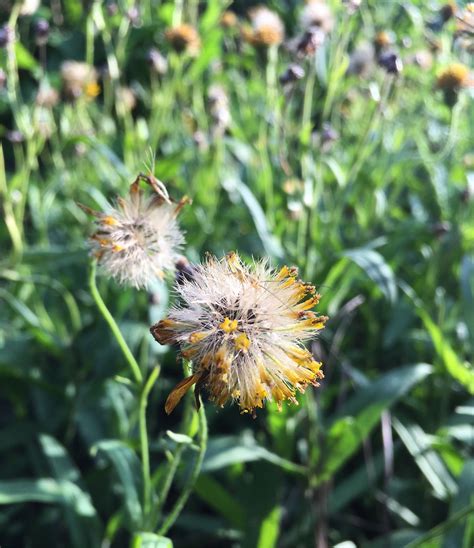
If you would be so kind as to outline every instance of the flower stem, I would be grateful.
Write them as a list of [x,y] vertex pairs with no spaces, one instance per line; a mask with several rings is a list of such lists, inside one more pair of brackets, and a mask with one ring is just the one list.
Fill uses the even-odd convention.
[[150,468],[149,449],[148,436],[146,422],[146,412],[148,401],[148,397],[151,390],[159,375],[159,367],[155,367],[149,377],[144,386],[140,396],[139,413],[139,425],[140,443],[142,466],[143,488],[143,508],[145,519],[148,517],[151,505],[151,491]]
[[105,304],[97,288],[96,279],[97,261],[93,260],[91,264],[89,283],[92,296],[99,310],[109,326],[125,358],[129,365],[136,383],[141,385],[143,381],[143,375],[137,362],[126,342],[115,320]]
[[158,532],[159,535],[165,535],[175,522],[186,503],[189,497],[200,472],[206,451],[208,435],[205,409],[201,400],[201,404],[199,412],[199,426],[200,434],[198,454],[197,455],[188,481],[181,493],[174,506],[164,521]]

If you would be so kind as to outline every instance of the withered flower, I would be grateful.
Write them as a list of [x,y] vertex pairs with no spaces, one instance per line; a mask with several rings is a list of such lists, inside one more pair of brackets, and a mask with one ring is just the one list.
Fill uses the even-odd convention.
[[299,281],[296,268],[284,267],[277,271],[271,269],[266,261],[245,265],[236,253],[230,253],[221,260],[211,257],[203,264],[195,268],[190,279],[183,279],[176,288],[183,303],[172,308],[167,318],[152,326],[151,333],[160,344],[179,343],[182,357],[193,361],[193,374],[178,384],[167,398],[165,409],[170,414],[187,391],[196,383],[196,396],[203,387],[217,405],[222,406],[229,400],[235,400],[243,412],[255,413],[256,408],[261,408],[266,400],[274,400],[281,409],[282,402],[288,400],[296,404],[296,390],[303,392],[309,384],[316,386],[322,377],[321,365],[304,346],[302,342],[312,338],[323,329],[327,318],[310,310],[319,303],[320,296],[313,285]]

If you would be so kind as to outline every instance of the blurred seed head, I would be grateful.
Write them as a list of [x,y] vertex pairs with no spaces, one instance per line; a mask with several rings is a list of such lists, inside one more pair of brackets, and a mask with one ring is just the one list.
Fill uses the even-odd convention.
[[18,130],[11,130],[6,132],[6,137],[9,142],[13,144],[20,144],[25,140],[24,137],[23,133]]
[[243,29],[243,36],[246,41],[257,47],[268,47],[274,45],[278,45],[284,40],[284,26],[282,21],[277,13],[263,6],[259,6],[250,10],[249,15],[251,25],[251,29]]
[[326,34],[320,29],[316,27],[312,27],[304,32],[302,36],[298,38],[290,45],[290,49],[294,49],[297,56],[301,58],[313,56],[318,49],[324,42],[326,38]]
[[338,140],[339,138],[339,134],[329,123],[325,123],[324,122],[323,127],[321,134],[321,141],[323,145],[326,145],[334,142]]
[[333,15],[331,9],[324,0],[309,0],[303,8],[300,15],[300,24],[302,28],[307,30],[313,27],[320,29],[323,33],[328,33],[333,29],[334,23]]
[[91,244],[93,252],[106,273],[120,283],[138,288],[147,288],[154,280],[163,278],[166,272],[174,271],[175,263],[179,256],[179,251],[185,240],[177,222],[177,216],[188,199],[184,199],[177,204],[171,201],[163,184],[150,175],[148,181],[154,193],[148,197],[140,187],[138,180],[133,183],[126,198],[118,198],[116,203],[105,212],[99,212],[81,205],[84,211],[96,217],[98,228],[91,238]]
[[375,49],[377,53],[393,45],[395,41],[393,33],[389,31],[383,30],[377,33],[373,41]]
[[106,8],[108,16],[111,17],[115,16],[118,12],[119,10],[118,4],[117,3],[113,1],[110,1],[106,3]]
[[378,64],[385,69],[388,74],[392,74],[396,75],[400,73],[403,69],[403,64],[401,59],[397,53],[393,51],[387,51],[381,53],[378,58]]
[[438,73],[436,87],[442,90],[453,90],[457,91],[462,88],[468,86],[470,81],[470,72],[468,67],[461,63],[452,63],[443,69]]
[[290,178],[290,179],[285,180],[282,186],[283,191],[288,195],[291,196],[298,193],[303,191],[304,186],[303,182],[299,179],[294,178]]
[[175,51],[179,53],[185,52],[194,56],[198,54],[201,46],[201,41],[198,32],[192,25],[186,24],[183,24],[167,29],[165,33],[165,37]]
[[361,4],[361,0],[343,0],[343,4],[345,5],[347,10],[350,15],[352,15],[359,9]]
[[100,93],[100,87],[97,82],[97,72],[95,68],[84,62],[70,61],[64,61],[61,66],[61,75],[63,83],[63,89],[68,99],[73,100],[77,99],[82,96],[92,99]]
[[195,144],[200,152],[204,152],[208,150],[209,146],[209,142],[207,137],[205,133],[201,130],[197,130],[193,132],[193,140]]
[[350,55],[349,61],[349,65],[347,70],[347,74],[351,74],[363,77],[367,76],[374,64],[374,51],[373,47],[369,44],[364,44],[357,47]]
[[233,11],[227,10],[222,14],[220,21],[221,25],[225,28],[233,28],[237,26],[238,20],[237,16]]
[[443,22],[446,22],[454,16],[456,12],[457,7],[455,2],[454,1],[450,1],[443,5],[440,9],[439,13],[440,17]]
[[37,93],[35,101],[38,106],[50,109],[57,105],[59,101],[59,94],[57,90],[52,87],[48,84],[42,84],[39,89]]
[[20,15],[25,16],[33,15],[39,8],[41,3],[40,0],[24,0],[21,6],[20,11]]
[[281,85],[285,85],[293,83],[305,77],[305,72],[303,68],[299,65],[292,62],[287,68],[284,73],[280,75],[279,80]]
[[0,69],[0,91],[4,89],[6,82],[7,79],[5,71],[2,69]]
[[13,29],[8,25],[6,24],[1,27],[0,28],[0,48],[5,48],[7,47],[14,42],[15,38],[15,34],[14,29]]
[[175,264],[176,272],[176,284],[180,285],[186,282],[192,281],[196,272],[196,267],[188,261],[186,257],[180,256],[177,260]]
[[176,386],[169,395],[165,405],[166,412],[170,414],[187,391],[196,383],[197,396],[204,387],[215,405],[222,406],[230,400],[236,401],[243,413],[253,414],[269,400],[275,401],[280,409],[284,400],[297,404],[296,391],[303,392],[309,385],[318,386],[322,376],[321,365],[304,346],[303,342],[313,338],[323,329],[327,318],[311,311],[320,302],[315,287],[298,279],[297,269],[285,267],[277,271],[269,267],[267,260],[245,265],[236,253],[231,253],[221,260],[211,257],[203,264],[195,267],[191,280],[184,280],[176,288],[181,298],[182,304],[171,309],[168,317],[151,327],[150,332],[160,344],[179,343],[182,358],[193,360],[193,374]]
[[127,17],[129,20],[132,26],[137,27],[141,25],[140,12],[138,6],[134,5],[136,6],[133,6],[127,10]]
[[231,115],[229,105],[229,99],[223,87],[214,83],[208,90],[208,99],[209,111],[213,120],[213,125],[212,132],[215,137],[222,136],[231,124]]
[[35,40],[38,45],[43,45],[47,43],[49,37],[49,33],[50,29],[49,22],[45,19],[39,19],[35,24],[34,28],[35,32]]
[[420,50],[415,53],[411,59],[412,63],[424,71],[430,70],[433,64],[433,56],[429,50]]
[[474,81],[470,72],[469,68],[461,63],[453,63],[438,73],[436,84],[436,87],[443,92],[444,101],[447,106],[451,107],[455,105],[458,99],[459,92],[464,88],[473,87]]
[[159,50],[153,48],[148,51],[147,55],[147,59],[150,67],[152,71],[159,75],[163,75],[167,73],[168,69],[168,63],[167,59],[163,56]]
[[130,87],[121,86],[117,88],[116,93],[116,104],[121,108],[122,108],[124,112],[129,112],[133,111],[136,106],[137,102],[136,95]]
[[434,235],[438,238],[440,238],[444,235],[450,232],[451,228],[451,224],[447,221],[442,221],[435,223],[432,227],[432,231]]

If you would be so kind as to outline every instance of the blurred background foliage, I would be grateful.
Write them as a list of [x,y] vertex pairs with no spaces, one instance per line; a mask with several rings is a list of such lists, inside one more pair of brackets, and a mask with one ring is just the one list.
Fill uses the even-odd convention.
[[[275,264],[297,264],[303,278],[316,284],[323,295],[321,310],[332,318],[312,351],[325,364],[325,381],[279,413],[271,403],[253,420],[232,406],[221,409],[206,405],[210,436],[203,466],[186,507],[167,535],[177,547],[420,546],[458,548],[474,545],[474,368],[474,152],[472,80],[473,23],[472,6],[434,1],[327,1],[331,14],[308,33],[299,19],[305,3],[277,0],[265,4],[283,20],[286,40],[267,46],[250,37],[249,2],[214,0],[79,2],[71,0],[0,2],[0,41],[0,202],[4,219],[0,226],[0,543],[4,546],[171,546],[134,535],[142,526],[136,399],[121,352],[98,313],[89,292],[87,238],[92,226],[77,202],[100,208],[126,189],[140,171],[153,170],[176,199],[187,193],[194,202],[182,212],[181,224],[187,235],[186,257],[197,262],[207,250],[219,255],[236,248],[246,257],[269,256]],[[161,372],[148,404],[152,478],[158,492],[157,520],[169,511],[187,480],[196,449],[197,418],[190,404],[166,417],[163,398],[183,374],[173,349],[159,347],[150,336],[148,326],[164,316],[173,295],[168,282],[147,293],[123,288],[102,278],[100,289],[145,372],[160,363]],[[184,53],[165,31],[184,22],[196,28],[201,40]],[[71,76],[63,62],[83,61],[96,68]],[[176,473],[167,498],[163,481],[172,466]]]

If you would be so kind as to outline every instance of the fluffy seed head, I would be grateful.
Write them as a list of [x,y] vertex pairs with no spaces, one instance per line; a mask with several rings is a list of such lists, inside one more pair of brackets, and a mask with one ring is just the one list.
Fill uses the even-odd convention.
[[331,31],[334,25],[334,18],[331,10],[324,0],[311,0],[306,3],[300,15],[300,23],[304,30],[313,27],[319,27],[323,32],[327,33]]
[[96,217],[98,228],[91,238],[92,248],[99,262],[107,274],[123,284],[131,285],[137,288],[144,288],[158,278],[163,278],[165,271],[174,271],[174,266],[179,255],[179,251],[185,240],[176,220],[179,211],[189,201],[185,197],[178,203],[173,203],[170,199],[164,185],[152,176],[143,177],[155,192],[148,198],[139,186],[139,177],[130,187],[129,195],[125,198],[118,198],[115,205],[106,212],[98,212],[81,205],[82,209]]
[[244,38],[250,43],[255,46],[260,46],[267,47],[280,44],[284,38],[284,27],[281,19],[277,13],[263,6],[258,6],[250,11],[249,15],[251,22],[251,29],[244,31]]
[[313,338],[323,328],[327,318],[311,311],[320,298],[314,287],[299,280],[295,268],[284,267],[278,271],[272,270],[265,261],[248,266],[243,264],[236,253],[231,253],[221,260],[210,258],[203,264],[194,269],[192,277],[182,280],[177,289],[183,303],[171,309],[168,317],[151,327],[151,333],[160,344],[179,343],[182,357],[193,361],[193,374],[176,386],[167,399],[165,409],[169,414],[191,386],[196,383],[196,394],[204,387],[214,402],[222,407],[229,399],[236,400],[242,411],[255,414],[255,408],[261,408],[267,399],[275,401],[281,409],[282,401],[287,400],[297,403],[295,396],[296,390],[303,392],[308,384],[318,386],[318,380],[322,378],[321,365],[303,345],[303,341]]
[[182,24],[175,27],[170,28],[164,33],[167,40],[178,53],[187,52],[191,55],[196,55],[199,53],[201,42],[198,32],[192,25],[186,24]]

